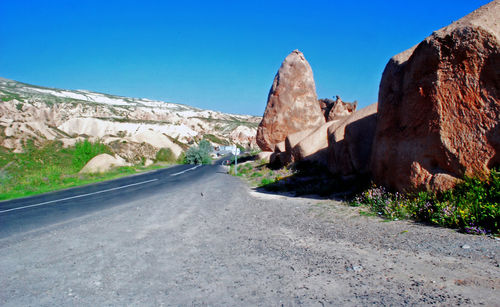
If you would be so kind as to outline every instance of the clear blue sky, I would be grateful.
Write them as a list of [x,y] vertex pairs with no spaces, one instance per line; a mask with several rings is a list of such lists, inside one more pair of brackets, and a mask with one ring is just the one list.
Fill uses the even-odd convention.
[[322,98],[339,95],[346,101],[358,100],[362,107],[377,101],[378,87],[382,71],[390,57],[417,44],[434,31],[460,18],[489,1],[474,0],[366,1],[187,1],[91,1],[46,1],[26,0],[14,1],[0,0],[0,76],[28,83],[56,88],[85,89],[125,96],[150,98],[192,105],[197,107],[242,114],[263,115],[268,92],[276,72],[284,58],[295,48],[302,51],[311,65],[315,76],[318,96]]

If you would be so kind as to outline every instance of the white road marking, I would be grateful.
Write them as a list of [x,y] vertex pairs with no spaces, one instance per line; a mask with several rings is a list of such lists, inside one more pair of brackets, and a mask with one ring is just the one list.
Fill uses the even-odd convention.
[[121,189],[133,186],[149,183],[155,181],[159,180],[157,179],[152,179],[146,181],[130,184],[123,186],[108,189],[96,192],[88,193],[61,199],[49,201],[31,205],[15,208],[0,211],[0,213],[4,213],[28,208],[41,206],[44,205],[58,202],[68,200],[79,198],[83,197],[102,193]]
[[183,171],[169,175],[172,176],[176,176],[184,173],[188,171],[193,170],[201,166],[201,164],[197,165],[193,167]]

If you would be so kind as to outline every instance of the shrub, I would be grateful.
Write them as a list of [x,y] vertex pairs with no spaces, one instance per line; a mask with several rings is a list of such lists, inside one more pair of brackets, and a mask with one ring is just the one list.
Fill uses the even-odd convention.
[[207,140],[201,140],[198,146],[193,146],[189,148],[186,152],[185,156],[185,163],[190,164],[210,164],[212,160],[210,156],[210,154],[212,150],[212,148],[210,144]]
[[161,148],[156,154],[156,161],[166,162],[173,163],[176,161],[176,158],[174,154],[170,148]]
[[500,172],[496,170],[491,170],[488,180],[482,181],[478,179],[467,177],[453,189],[442,193],[422,192],[410,194],[391,193],[380,187],[373,187],[354,198],[351,202],[352,206],[365,205],[378,214],[391,219],[402,218],[409,218],[442,226],[454,228],[458,228],[464,232],[476,234],[499,233],[500,209]]
[[204,153],[209,155],[212,151],[213,150],[211,145],[209,141],[205,140],[201,140],[198,146],[200,150]]
[[185,152],[181,152],[181,153],[177,159],[176,163],[181,164],[185,164],[186,162],[186,156]]
[[94,157],[100,154],[106,153],[113,154],[109,147],[102,143],[98,141],[94,143],[87,140],[82,141],[84,142],[80,141],[75,144],[75,149],[73,155],[72,163],[75,170],[80,170],[89,161]]

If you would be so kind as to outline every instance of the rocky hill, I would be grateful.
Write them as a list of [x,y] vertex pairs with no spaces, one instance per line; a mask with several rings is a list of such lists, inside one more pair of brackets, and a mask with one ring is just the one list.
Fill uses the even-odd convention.
[[80,90],[68,90],[40,87],[2,78],[0,79],[0,146],[18,152],[22,151],[22,144],[27,139],[33,139],[37,144],[49,140],[61,140],[67,147],[82,139],[100,140],[112,147],[115,152],[130,161],[152,156],[159,148],[170,147],[177,155],[190,145],[206,137],[214,144],[237,144],[244,147],[255,147],[256,129],[262,117],[230,114],[200,109],[185,105],[141,98],[131,98]]
[[378,102],[360,110],[356,110],[357,103],[344,103],[338,96],[336,101],[321,99],[318,107],[312,70],[302,53],[295,49],[283,62],[272,85],[263,119],[257,130],[257,143],[269,158],[269,162],[276,168],[295,162],[307,160],[323,164],[335,175],[348,179],[368,178],[378,185],[400,192],[428,190],[441,191],[451,189],[465,176],[487,179],[491,169],[500,168],[500,25],[497,20],[500,15],[500,0],[489,3],[448,26],[436,31],[417,45],[391,58],[387,64],[381,79]]

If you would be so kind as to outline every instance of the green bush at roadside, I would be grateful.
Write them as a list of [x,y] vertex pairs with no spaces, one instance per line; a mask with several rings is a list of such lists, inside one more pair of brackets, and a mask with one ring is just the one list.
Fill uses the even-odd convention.
[[206,140],[201,140],[198,146],[193,146],[188,149],[185,154],[185,160],[184,160],[186,164],[209,164],[213,161],[210,155],[212,151],[212,147],[210,143]]

